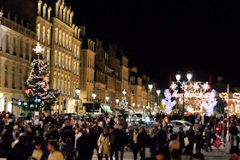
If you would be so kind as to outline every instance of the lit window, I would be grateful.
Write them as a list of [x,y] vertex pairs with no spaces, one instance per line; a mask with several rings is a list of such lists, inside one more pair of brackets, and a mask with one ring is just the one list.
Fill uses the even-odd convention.
[[66,54],[66,58],[64,59],[66,59],[65,64],[66,62],[65,67],[67,70],[68,68],[68,56]]
[[63,31],[59,30],[59,44],[62,45],[62,32]]
[[49,66],[50,60],[50,52],[51,51],[47,50],[47,56],[46,57],[47,63]]
[[50,41],[51,37],[50,29],[48,29],[47,32],[47,41],[48,45],[50,45]]
[[58,42],[58,28],[55,28],[55,41],[57,45]]
[[57,51],[56,49],[54,54],[56,54],[54,56],[55,66],[57,66],[58,60],[58,56]]
[[42,31],[42,42],[45,43],[45,33],[46,35],[45,30],[45,26],[43,26]]
[[80,54],[79,51],[79,45],[77,48],[77,57],[78,59],[80,55],[78,54]]
[[69,69],[71,72],[71,56],[69,56]]
[[66,34],[66,48],[68,48],[68,34]]
[[71,51],[72,49],[72,44],[71,46],[72,40],[71,36],[69,36],[69,47]]
[[76,57],[76,51],[77,53],[76,45],[75,43],[74,48],[74,57]]
[[63,32],[62,37],[63,43],[63,47],[65,47],[65,32]]
[[60,68],[61,66],[61,52],[59,52],[58,57],[58,62]]
[[62,54],[62,67],[64,70],[65,60],[65,56],[63,52]]
[[37,40],[40,41],[40,24],[37,24]]

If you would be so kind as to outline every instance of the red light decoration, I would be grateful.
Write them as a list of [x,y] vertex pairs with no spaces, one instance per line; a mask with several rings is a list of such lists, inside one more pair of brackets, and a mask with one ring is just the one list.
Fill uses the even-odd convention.
[[43,70],[43,67],[40,67],[40,70]]
[[43,79],[43,81],[47,81],[49,79],[45,76]]
[[29,88],[28,90],[27,88],[25,91],[26,94],[29,94],[30,92]]

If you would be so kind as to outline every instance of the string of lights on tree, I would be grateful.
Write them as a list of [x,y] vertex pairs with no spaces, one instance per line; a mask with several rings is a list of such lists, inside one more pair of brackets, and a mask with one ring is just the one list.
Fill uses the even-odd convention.
[[[51,105],[54,104],[55,99],[57,98],[58,94],[56,90],[49,89],[49,80],[48,75],[47,64],[43,61],[43,57],[41,54],[44,50],[38,43],[36,47],[37,48],[32,49],[36,52],[37,58],[33,59],[33,60],[30,66],[31,66],[31,70],[26,82],[26,88],[25,92],[27,100],[26,102],[23,102],[24,109],[27,110],[39,110],[42,108],[45,110],[49,110]],[[21,100],[18,100],[18,105],[22,107],[22,103]]]

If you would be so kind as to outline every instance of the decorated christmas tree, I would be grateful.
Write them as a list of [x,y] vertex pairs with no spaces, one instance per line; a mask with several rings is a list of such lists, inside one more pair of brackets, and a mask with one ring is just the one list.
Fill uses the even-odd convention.
[[35,111],[50,110],[56,99],[59,94],[56,90],[49,89],[49,79],[48,75],[47,64],[43,61],[43,57],[41,53],[43,52],[43,47],[42,49],[38,42],[38,44],[35,49],[32,49],[37,53],[33,56],[33,60],[31,64],[31,70],[29,75],[26,81],[26,87],[25,91],[26,97],[26,102],[23,103],[22,108],[25,110]]

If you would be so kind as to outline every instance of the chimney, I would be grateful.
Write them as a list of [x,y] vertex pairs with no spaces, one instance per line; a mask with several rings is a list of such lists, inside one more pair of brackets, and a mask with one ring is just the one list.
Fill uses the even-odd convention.
[[[1,24],[3,14],[3,10],[1,8],[0,13],[0,26]],[[1,49],[1,45],[0,47]]]
[[45,20],[46,18],[46,12],[47,4],[45,2],[43,5],[43,15],[42,15]]
[[51,13],[52,9],[51,7],[48,7],[48,16],[47,20],[50,21],[51,17]]
[[80,26],[81,33],[80,31],[81,35],[85,36],[85,31],[86,27],[84,26]]

